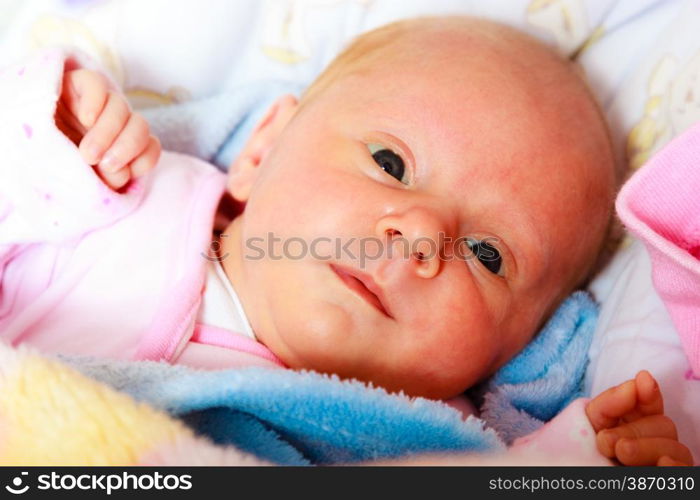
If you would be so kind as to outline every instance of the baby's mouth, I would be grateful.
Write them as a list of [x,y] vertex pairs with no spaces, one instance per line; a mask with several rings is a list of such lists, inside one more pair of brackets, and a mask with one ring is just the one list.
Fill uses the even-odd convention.
[[393,315],[389,311],[382,300],[383,294],[382,289],[376,283],[371,276],[358,270],[350,268],[330,264],[331,268],[336,274],[348,287],[387,317],[394,319]]

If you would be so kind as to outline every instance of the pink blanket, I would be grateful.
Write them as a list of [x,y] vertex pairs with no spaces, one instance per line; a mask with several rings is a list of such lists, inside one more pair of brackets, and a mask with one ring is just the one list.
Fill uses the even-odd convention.
[[668,310],[679,335],[690,366],[686,377],[700,379],[700,123],[697,123],[667,146],[634,175],[621,190],[616,203],[617,212],[628,229],[646,245],[652,261],[653,283]]

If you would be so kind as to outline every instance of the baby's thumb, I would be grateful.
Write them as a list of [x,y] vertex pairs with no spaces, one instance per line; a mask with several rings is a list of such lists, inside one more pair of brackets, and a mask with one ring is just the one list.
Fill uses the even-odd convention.
[[84,129],[88,129],[94,125],[105,103],[107,95],[107,84],[103,76],[93,71],[81,69],[66,72],[64,76],[61,97],[64,104],[67,109],[77,120]]
[[636,375],[635,380],[639,399],[638,408],[643,415],[647,415],[664,414],[664,409],[663,398],[658,383],[648,371],[642,370]]

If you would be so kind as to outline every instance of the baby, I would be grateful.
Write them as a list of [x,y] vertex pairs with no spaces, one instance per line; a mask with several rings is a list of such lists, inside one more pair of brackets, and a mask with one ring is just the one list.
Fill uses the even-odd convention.
[[[209,268],[205,294],[218,283],[234,307],[232,317],[217,320],[222,327],[193,335],[226,344],[237,330],[255,337],[270,359],[293,369],[304,368],[370,382],[415,396],[447,400],[486,378],[520,351],[562,300],[590,276],[604,244],[618,179],[606,127],[594,100],[573,66],[530,37],[503,26],[469,18],[434,18],[400,22],[363,35],[328,67],[300,99],[283,95],[265,115],[230,168],[211,247],[218,254]],[[100,73],[67,64],[55,122],[78,147],[83,159],[109,187],[128,196],[137,179],[157,165],[161,148],[144,121]],[[655,382],[647,373],[592,401],[588,415],[599,436],[600,451],[625,463],[693,463],[663,409]],[[299,258],[256,258],[255,249],[268,248],[271,235],[281,241],[294,241],[312,250]],[[197,358],[178,344],[179,363]],[[375,257],[361,263],[348,256],[371,252]],[[339,244],[348,251],[339,256],[333,251]],[[216,300],[204,294],[204,309]]]

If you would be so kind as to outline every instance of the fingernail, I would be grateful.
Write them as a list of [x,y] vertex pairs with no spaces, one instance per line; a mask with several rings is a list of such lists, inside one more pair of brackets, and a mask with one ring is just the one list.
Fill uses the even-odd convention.
[[100,159],[100,150],[97,144],[88,143],[84,148],[85,153],[84,157],[87,163],[93,165],[98,163]]
[[617,446],[620,446],[622,451],[625,455],[632,456],[636,453],[637,449],[637,445],[634,440],[624,438],[626,439],[621,439]]
[[115,172],[119,169],[121,165],[116,155],[109,150],[104,156],[100,162],[100,167],[109,172]]

